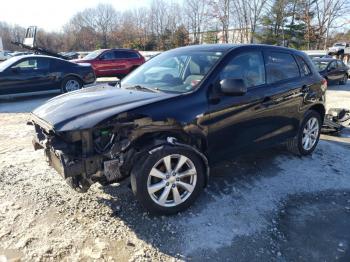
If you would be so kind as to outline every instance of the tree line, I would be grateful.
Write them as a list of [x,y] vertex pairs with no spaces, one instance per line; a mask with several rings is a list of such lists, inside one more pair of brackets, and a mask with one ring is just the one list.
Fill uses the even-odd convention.
[[[93,8],[86,8],[74,15],[63,27],[60,32],[50,32],[40,29],[37,35],[37,45],[54,51],[87,50],[93,50],[101,48],[122,47],[143,50],[166,50],[180,46],[205,42],[213,43],[220,42],[226,43],[233,42],[253,43],[255,42],[276,45],[281,45],[301,49],[326,49],[334,40],[350,41],[350,32],[338,32],[345,26],[349,25],[349,19],[347,15],[350,9],[350,4],[348,0],[184,0],[182,5],[175,1],[159,0],[153,0],[148,8],[137,8],[122,12],[115,9],[111,4],[99,4]],[[0,33],[6,49],[16,49],[10,44],[11,40],[20,41],[24,35],[25,29],[19,26],[10,25],[5,22],[0,22]],[[239,38],[234,40],[229,37],[230,29],[235,29],[239,34]],[[221,32],[221,38],[217,38],[217,32]]]

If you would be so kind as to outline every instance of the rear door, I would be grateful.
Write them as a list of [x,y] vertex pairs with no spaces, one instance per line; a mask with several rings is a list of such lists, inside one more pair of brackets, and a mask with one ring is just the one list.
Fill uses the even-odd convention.
[[126,58],[128,62],[127,68],[129,72],[131,71],[142,63],[141,58],[138,53],[131,51],[126,51],[125,54]]
[[116,50],[115,53],[116,58],[115,65],[116,73],[118,74],[125,75],[129,73],[130,69],[132,66],[132,59],[128,51],[124,51]]
[[[300,66],[297,61],[297,57],[287,50],[282,50],[266,49],[264,52],[266,71],[266,79],[269,86],[269,90],[266,96],[269,102],[267,104],[267,109],[270,107],[274,109],[273,131],[263,137],[273,144],[278,143],[296,135],[299,128],[299,125],[302,114],[299,109],[300,109],[303,103],[304,94],[309,91],[310,83],[303,81],[300,70]],[[306,74],[310,75],[311,71],[309,70]]]

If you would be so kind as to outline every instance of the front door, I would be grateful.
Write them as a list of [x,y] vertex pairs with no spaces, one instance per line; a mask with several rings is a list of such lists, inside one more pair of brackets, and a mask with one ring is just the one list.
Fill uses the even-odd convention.
[[114,76],[116,72],[115,67],[115,63],[116,59],[114,51],[110,50],[108,51],[106,51],[98,57],[99,61],[95,63],[95,70],[97,71],[97,75],[100,76]]
[[340,80],[342,75],[341,74],[338,68],[337,62],[336,61],[332,61],[328,66],[327,70],[328,72],[328,80],[335,82]]
[[2,74],[0,84],[0,94],[2,95],[24,93],[39,92],[48,90],[52,88],[53,84],[53,79],[50,75],[50,60],[46,58],[29,57],[21,60],[12,66],[6,69]]

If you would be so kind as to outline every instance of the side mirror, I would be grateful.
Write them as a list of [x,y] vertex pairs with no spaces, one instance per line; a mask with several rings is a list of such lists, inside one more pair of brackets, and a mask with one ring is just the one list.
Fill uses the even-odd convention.
[[220,81],[221,90],[224,94],[234,96],[240,96],[244,95],[247,91],[247,88],[243,80],[244,79],[225,79]]

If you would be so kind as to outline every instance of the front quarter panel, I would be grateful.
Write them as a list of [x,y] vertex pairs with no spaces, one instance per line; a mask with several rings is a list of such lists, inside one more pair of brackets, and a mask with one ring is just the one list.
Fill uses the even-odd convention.
[[[136,120],[135,122],[137,126],[135,129],[135,140],[140,138],[145,135],[151,135],[152,137],[169,136],[175,136],[183,141],[191,144],[201,150],[205,151],[207,144],[206,138],[208,133],[208,128],[207,123],[209,119],[209,115],[207,113],[208,106],[205,92],[198,90],[198,92],[176,96],[169,99],[145,105],[129,111],[124,114],[128,121]],[[113,118],[108,121],[104,121],[103,124],[107,122],[113,122]],[[145,123],[138,126],[138,123]]]

